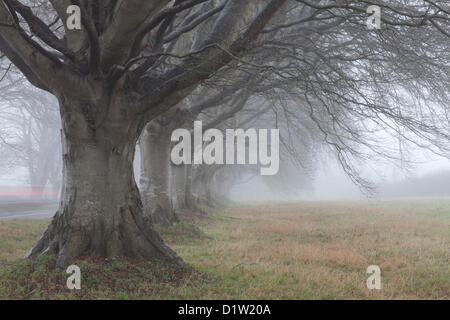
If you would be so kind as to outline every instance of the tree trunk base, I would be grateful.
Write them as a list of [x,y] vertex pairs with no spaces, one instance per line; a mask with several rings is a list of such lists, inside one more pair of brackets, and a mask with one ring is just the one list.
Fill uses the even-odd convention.
[[32,259],[44,254],[57,254],[57,266],[66,267],[78,257],[91,255],[104,258],[123,257],[140,260],[149,260],[156,259],[183,266],[184,262],[175,252],[168,247],[153,227],[152,222],[149,217],[144,217],[138,207],[122,207],[113,219],[106,219],[101,215],[93,215],[89,220],[78,218],[70,211],[70,206],[66,206],[63,210],[58,211],[47,229],[43,235],[25,257]]
[[199,199],[197,199],[193,197],[191,197],[186,206],[186,210],[187,209],[193,212],[196,212],[202,215],[206,216],[207,214],[207,212],[203,209],[201,208],[207,206],[205,202]]
[[153,222],[164,226],[167,227],[175,223],[179,222],[179,219],[176,213],[173,209],[169,212],[165,211],[162,207],[158,205],[152,212],[151,215]]

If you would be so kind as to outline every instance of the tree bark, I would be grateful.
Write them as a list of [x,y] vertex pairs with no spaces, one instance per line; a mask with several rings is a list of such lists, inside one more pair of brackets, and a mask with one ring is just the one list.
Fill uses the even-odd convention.
[[[81,256],[91,255],[101,257],[113,257],[122,256],[135,259],[159,259],[182,265],[182,261],[164,242],[153,227],[151,218],[143,214],[143,208],[133,172],[133,159],[139,130],[132,121],[122,119],[115,121],[113,116],[108,116],[100,127],[95,128],[84,113],[73,111],[78,109],[72,108],[70,112],[63,113],[62,122],[63,164],[63,185],[60,206],[50,225],[38,242],[25,257],[33,258],[45,253],[55,253],[57,257],[57,264],[62,267],[69,265],[75,259]],[[60,110],[67,110],[64,105]]]
[[199,166],[195,168],[194,167],[192,178],[192,194],[194,198],[199,205],[206,205],[207,203],[207,182],[205,179],[206,168]]
[[[173,179],[173,182],[179,184],[177,196],[176,205],[177,210],[186,210],[203,214],[207,214],[199,207],[198,200],[193,192],[193,179],[194,171],[196,170],[192,164],[188,164],[186,165],[180,166],[178,170],[183,170],[183,173],[179,172],[176,174],[180,177]],[[172,187],[175,188],[175,186]]]
[[186,197],[186,182],[187,176],[186,178],[187,170],[186,165],[175,165],[171,162],[170,175],[170,183],[171,197],[173,206],[173,210],[176,212],[187,208]]
[[170,193],[169,183],[170,167],[170,136],[171,132],[164,126],[154,121],[145,128],[140,140],[141,167],[140,185],[145,211],[152,216],[153,221],[167,226],[179,221],[173,209]]
[[196,186],[196,193],[197,201],[201,204],[210,207],[214,208],[219,206],[216,200],[214,187],[215,188],[214,180],[215,172],[214,167],[205,167],[199,168],[194,182],[194,186]]
[[197,205],[212,207],[224,207],[229,201],[227,195],[229,191],[228,181],[226,175],[224,176],[217,177],[221,170],[222,166],[204,166],[194,169],[192,188],[193,188],[193,196],[196,201]]
[[210,179],[210,186],[211,198],[213,202],[215,207],[221,207],[225,206],[230,203],[229,195],[231,188],[231,181],[230,177],[226,172],[224,173],[219,169],[215,171]]
[[202,207],[207,206],[206,199],[207,189],[207,185],[203,183],[201,178],[203,171],[202,166],[192,165],[188,165],[187,168],[186,193],[186,202],[188,210],[200,213],[206,215],[206,213]]

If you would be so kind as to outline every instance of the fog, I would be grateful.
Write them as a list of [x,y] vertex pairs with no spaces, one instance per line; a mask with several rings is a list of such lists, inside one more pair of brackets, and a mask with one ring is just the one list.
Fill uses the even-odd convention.
[[[259,175],[248,175],[244,182],[233,187],[230,193],[230,198],[235,202],[260,201],[331,200],[364,199],[370,198],[450,196],[450,160],[427,151],[417,149],[410,153],[410,158],[414,160],[414,163],[388,162],[375,162],[369,161],[362,166],[362,171],[374,185],[375,189],[371,193],[363,190],[354,184],[336,160],[331,157],[323,155],[315,171],[295,178],[296,179],[308,179],[309,186],[305,189],[297,190],[292,188],[291,192],[274,192]],[[30,188],[26,168],[16,168],[12,170],[3,167],[0,171],[0,197],[4,199],[15,195],[24,198],[28,197],[35,198],[31,193],[27,192]],[[136,153],[134,169],[136,181],[139,185],[140,167],[139,148]],[[49,199],[54,199],[54,193],[59,191],[47,187],[43,197]]]
[[320,200],[342,200],[376,198],[409,197],[450,196],[450,160],[422,150],[416,150],[410,155],[416,162],[407,164],[395,163],[379,163],[369,162],[364,166],[363,170],[374,184],[375,190],[370,194],[355,185],[341,167],[338,162],[328,157],[321,162],[317,172],[312,175],[312,188],[308,190],[302,190],[293,194],[285,195],[274,194],[263,182],[261,178],[256,176],[248,182],[233,188],[231,195],[232,199],[239,202],[273,200],[271,201]]

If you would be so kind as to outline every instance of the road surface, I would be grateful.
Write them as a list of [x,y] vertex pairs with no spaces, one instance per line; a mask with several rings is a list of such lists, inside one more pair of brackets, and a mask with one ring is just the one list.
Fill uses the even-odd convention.
[[1,213],[0,216],[0,221],[4,220],[23,219],[45,219],[52,218],[56,211],[56,210],[45,209],[43,210],[39,210],[27,211],[19,212]]

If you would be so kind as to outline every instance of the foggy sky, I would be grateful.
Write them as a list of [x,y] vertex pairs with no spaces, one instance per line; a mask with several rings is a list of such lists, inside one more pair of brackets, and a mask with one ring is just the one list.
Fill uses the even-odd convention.
[[[257,176],[248,182],[234,187],[231,193],[232,200],[239,201],[286,200],[333,200],[356,199],[363,199],[368,197],[358,187],[353,184],[336,161],[329,158],[321,161],[317,170],[313,175],[313,190],[300,192],[296,194],[286,195],[275,195],[263,182],[260,177]],[[417,163],[406,168],[400,168],[400,163],[395,164],[384,162],[374,162],[368,161],[363,168],[363,175],[379,186],[378,191],[382,192],[382,185],[386,182],[399,182],[405,179],[410,179],[419,178],[427,174],[442,171],[450,171],[450,160],[433,154],[428,151],[416,148],[415,150],[411,150],[410,159],[414,159]],[[27,173],[25,169],[16,169],[12,171],[3,168],[0,172],[0,187],[27,187]],[[135,177],[138,183],[140,170],[139,161],[139,152],[137,152],[135,162]],[[373,196],[377,197],[379,195],[375,194]]]

